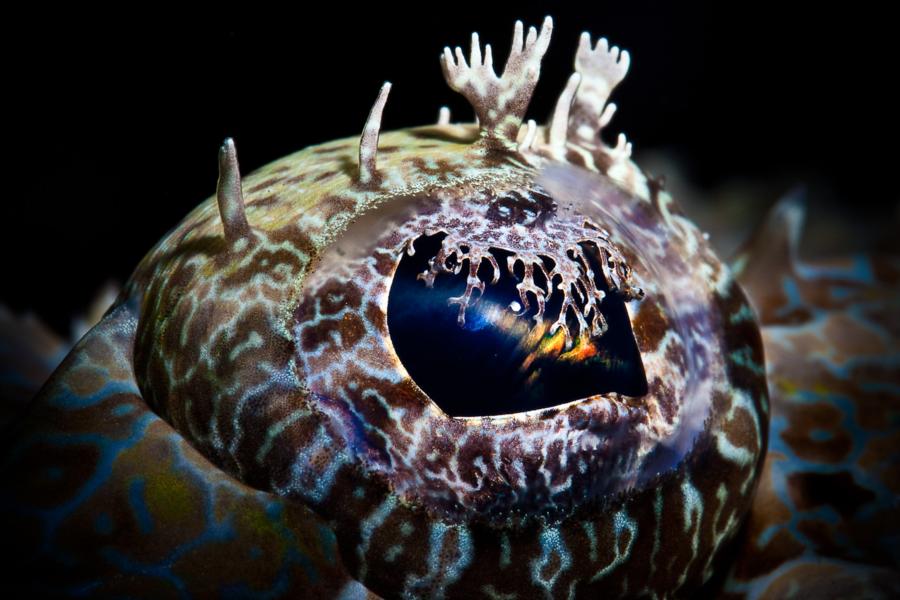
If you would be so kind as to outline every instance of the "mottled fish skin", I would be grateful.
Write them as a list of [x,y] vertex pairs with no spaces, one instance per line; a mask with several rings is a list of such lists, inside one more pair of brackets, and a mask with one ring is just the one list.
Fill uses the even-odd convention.
[[18,315],[0,303],[0,430],[21,417],[29,402],[33,398],[82,336],[99,321],[118,295],[120,287],[109,281],[95,297],[87,308],[73,320],[70,339],[64,338],[43,323],[36,315],[29,313]]
[[[749,258],[738,269],[765,328],[732,274],[665,190],[633,164],[624,135],[610,148],[599,137],[615,111],[607,97],[628,70],[628,54],[584,34],[571,76],[548,126],[522,123],[553,28],[549,18],[539,30],[517,24],[510,59],[499,77],[475,35],[469,57],[446,50],[441,61],[448,84],[469,99],[481,123],[453,125],[445,114],[437,125],[380,133],[391,84],[383,85],[361,136],[308,148],[241,178],[232,141],[222,146],[218,193],[195,209],[143,259],[110,312],[76,346],[4,440],[0,499],[18,555],[7,581],[32,593],[78,596],[403,597],[686,597],[728,572],[727,595],[783,594],[794,582],[820,592],[823,572],[843,591],[864,577],[888,586],[895,559],[865,544],[886,544],[895,529],[856,529],[895,508],[895,415],[867,395],[896,398],[896,363],[882,371],[877,358],[857,356],[875,333],[865,320],[896,333],[896,318],[871,291],[879,282],[898,280],[896,267],[872,266],[877,275],[866,281],[835,275],[847,290],[819,299],[815,277],[796,277],[804,306],[770,300],[772,282],[756,275]],[[465,295],[453,309],[464,318],[474,291],[488,284],[473,266],[503,249],[525,268],[547,263],[579,323],[565,330],[567,343],[602,329],[588,308],[600,302],[578,249],[593,244],[602,258],[596,275],[623,298],[649,386],[645,396],[604,394],[538,411],[493,417],[450,418],[416,385],[393,350],[386,314],[392,275],[416,238],[444,232],[444,250],[423,280],[448,276],[443,256],[465,257],[470,269]],[[795,352],[805,324],[823,315],[840,325],[827,339],[837,371],[820,370]],[[814,384],[835,371],[844,384],[858,363],[875,385],[841,389],[847,402],[825,398],[807,415],[808,393],[830,395]],[[819,469],[826,447],[847,434],[850,448]],[[536,290],[526,274],[524,302],[556,290]],[[868,400],[865,420],[846,406]],[[810,321],[790,321],[797,308],[808,309]],[[776,399],[770,431],[768,393]],[[848,495],[828,496],[837,483]],[[812,432],[833,426],[830,438]],[[736,537],[749,510],[744,537]]]
[[20,418],[28,403],[57,367],[72,347],[57,335],[33,315],[18,316],[4,306],[0,305],[0,430]]
[[6,558],[13,586],[44,596],[87,595],[94,597],[151,597],[208,596],[216,594],[336,597],[350,582],[338,556],[333,532],[307,508],[249,487],[216,468],[145,404],[136,385],[130,361],[137,322],[132,305],[121,304],[79,342],[15,427],[13,443],[5,449],[2,470],[4,479],[3,510],[8,517],[7,539],[15,541],[16,552]]
[[774,207],[762,228],[735,259],[735,271],[761,319],[772,408],[769,450],[744,537],[726,587],[728,597],[781,598],[794,591],[808,597],[846,597],[891,598],[900,596],[900,429],[900,262],[895,258],[857,255],[826,261],[801,261],[797,253],[804,208],[800,198],[787,198]]

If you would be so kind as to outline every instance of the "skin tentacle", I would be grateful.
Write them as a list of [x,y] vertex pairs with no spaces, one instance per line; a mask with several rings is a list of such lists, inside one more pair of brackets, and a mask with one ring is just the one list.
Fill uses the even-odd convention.
[[486,44],[483,55],[477,33],[472,34],[471,48],[468,63],[460,47],[456,47],[455,54],[447,46],[441,57],[441,65],[448,85],[467,99],[475,111],[480,127],[482,137],[486,142],[507,147],[514,143],[519,128],[539,77],[541,60],[548,47],[552,29],[552,18],[546,17],[539,32],[533,27],[529,28],[527,37],[523,37],[523,25],[521,21],[516,22],[511,50],[502,74],[499,78],[494,71],[491,46]]
[[590,34],[586,32],[581,35],[575,61],[575,68],[582,78],[582,82],[575,97],[572,115],[569,122],[570,136],[588,142],[594,142],[598,139],[600,132],[610,121],[616,109],[616,105],[608,102],[611,93],[623,80],[630,66],[630,57],[629,53],[614,46],[610,48],[608,41],[604,38],[600,38],[592,49]]
[[381,125],[382,114],[391,88],[390,82],[385,82],[382,86],[368,117],[360,140],[359,153],[359,181],[364,184],[368,184],[377,174],[377,148]]
[[229,244],[234,245],[241,239],[245,240],[251,238],[251,230],[246,216],[236,149],[232,138],[227,138],[219,151],[219,177],[217,185],[217,199],[219,210],[222,220],[225,239]]

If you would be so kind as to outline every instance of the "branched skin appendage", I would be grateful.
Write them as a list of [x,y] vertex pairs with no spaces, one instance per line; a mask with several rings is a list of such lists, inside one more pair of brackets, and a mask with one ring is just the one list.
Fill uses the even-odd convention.
[[[499,282],[500,268],[490,249],[495,248],[512,253],[506,258],[509,273],[514,273],[520,264],[524,274],[516,286],[521,300],[521,314],[528,312],[534,299],[536,311],[533,317],[535,327],[542,326],[545,317],[544,307],[554,293],[562,295],[561,307],[549,328],[550,336],[560,329],[565,334],[565,348],[570,348],[577,336],[600,337],[607,331],[607,324],[599,306],[606,293],[597,288],[595,277],[601,276],[610,290],[628,301],[643,298],[643,291],[631,283],[631,271],[618,248],[609,239],[609,234],[590,221],[586,221],[580,226],[552,231],[557,236],[543,248],[515,250],[468,238],[466,232],[471,232],[476,223],[461,222],[459,230],[439,230],[446,235],[438,252],[428,263],[429,268],[417,276],[430,288],[439,274],[457,274],[468,264],[468,273],[464,295],[448,299],[449,304],[458,306],[458,324],[465,325],[466,310],[478,302],[487,285]],[[599,253],[598,274],[585,255],[585,246],[593,246]],[[482,280],[477,273],[484,260],[492,266],[489,280]],[[539,285],[535,280],[535,273],[540,273],[545,285]],[[570,316],[576,321],[574,331],[567,321]],[[411,241],[404,245],[408,253],[413,247]]]
[[[499,265],[488,249],[478,247],[458,240],[453,236],[449,235],[443,240],[441,248],[436,256],[429,260],[429,269],[418,276],[428,287],[432,287],[436,276],[441,273],[447,273],[458,274],[465,263],[469,265],[465,291],[462,296],[450,298],[447,303],[459,306],[458,324],[464,325],[466,309],[475,304],[483,293],[485,288],[485,282],[479,278],[478,271],[483,260],[487,260],[492,268],[492,278],[491,283],[497,283],[500,275]],[[473,298],[473,294],[476,290],[480,293]],[[413,248],[410,243],[407,248]]]
[[[493,71],[491,49],[474,37],[469,57],[446,50],[440,62],[450,87],[469,99],[478,122],[455,125],[443,109],[435,125],[382,133],[390,85],[382,86],[360,136],[308,148],[241,177],[233,142],[222,146],[218,192],[188,215],[139,264],[115,305],[73,351],[8,434],[8,456],[0,464],[0,506],[9,517],[13,581],[35,595],[364,597],[405,598],[505,598],[690,597],[726,568],[728,591],[737,597],[800,589],[819,574],[857,576],[849,561],[884,565],[898,532],[872,524],[897,494],[895,453],[885,440],[848,439],[837,425],[823,441],[810,432],[839,422],[883,432],[896,409],[895,343],[875,335],[870,319],[896,325],[897,314],[873,300],[872,280],[900,281],[900,268],[882,265],[839,276],[823,294],[821,272],[810,281],[791,273],[796,288],[771,286],[772,262],[744,261],[740,270],[765,322],[779,326],[763,333],[742,289],[670,195],[635,165],[624,134],[610,147],[599,137],[614,113],[608,98],[628,70],[629,55],[585,34],[548,126],[525,119],[552,29],[548,18],[539,30],[516,24],[511,54],[500,77]],[[776,453],[765,459],[770,429],[767,367],[773,379]],[[748,537],[732,567],[722,564],[749,511]],[[790,325],[825,318],[822,337]],[[835,488],[854,490],[849,497],[808,494]],[[763,363],[763,338],[778,365]]]
[[575,71],[581,75],[581,82],[576,95],[569,124],[570,135],[586,142],[597,143],[600,132],[610,121],[616,110],[616,105],[607,101],[615,87],[619,85],[626,75],[630,65],[630,56],[628,52],[614,47],[610,48],[606,38],[600,38],[592,49],[589,33],[585,32],[581,36],[575,60]]
[[467,99],[475,111],[484,140],[506,146],[514,143],[521,123],[539,77],[541,60],[548,47],[552,30],[552,20],[548,17],[543,23],[539,32],[533,27],[529,28],[527,37],[523,37],[523,25],[521,21],[516,22],[511,50],[502,74],[499,78],[494,71],[491,45],[486,45],[483,54],[477,32],[472,34],[470,55],[468,62],[459,46],[452,53],[449,47],[444,49],[441,59],[441,65],[448,85]]

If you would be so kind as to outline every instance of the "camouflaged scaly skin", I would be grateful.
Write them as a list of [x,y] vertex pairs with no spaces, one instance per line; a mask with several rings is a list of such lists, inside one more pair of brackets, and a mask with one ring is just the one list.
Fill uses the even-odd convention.
[[772,408],[769,449],[746,529],[726,586],[727,597],[779,598],[798,592],[807,597],[855,597],[888,598],[900,596],[900,503],[900,429],[900,262],[896,258],[859,256],[811,262],[799,260],[797,248],[804,208],[790,198],[776,206],[763,227],[734,263],[740,280],[755,304],[761,322]]
[[3,474],[11,477],[3,495],[7,538],[16,551],[6,558],[6,584],[43,596],[144,597],[210,596],[228,594],[244,597],[256,594],[336,596],[344,589],[358,588],[342,568],[333,532],[307,508],[244,485],[210,463],[188,441],[148,408],[136,384],[130,356],[137,324],[133,305],[121,304],[80,341],[33,402],[25,419],[16,427],[13,442],[5,451]]
[[[630,147],[621,135],[614,149],[601,144],[598,133],[613,114],[607,96],[628,70],[628,54],[583,37],[572,75],[548,127],[519,126],[538,75],[551,23],[539,31],[516,29],[511,57],[499,78],[475,38],[469,60],[446,51],[442,62],[449,84],[470,99],[482,126],[448,124],[379,134],[389,86],[383,87],[360,141],[342,140],[300,151],[239,180],[233,145],[223,147],[219,195],[199,206],[143,260],[112,311],[80,342],[16,425],[3,465],[2,508],[16,517],[11,531],[21,550],[12,579],[33,590],[68,594],[164,596],[213,594],[328,597],[566,597],[687,595],[725,568],[725,550],[751,504],[768,442],[768,402],[759,328],[743,293],[672,198],[629,160]],[[437,232],[444,233],[445,255],[490,263],[492,247],[510,252],[519,266],[556,272],[552,281],[568,281],[575,326],[565,330],[572,339],[601,330],[577,250],[591,244],[607,259],[603,275],[624,298],[650,387],[641,398],[607,394],[532,412],[498,417],[450,418],[411,379],[394,352],[385,319],[392,274],[414,239]],[[743,595],[771,582],[751,572],[759,546],[748,545],[734,567],[727,591]],[[462,315],[486,282],[476,268],[468,274],[468,295],[447,308]],[[756,502],[748,531],[763,529],[773,513]],[[524,277],[522,301],[556,293]],[[448,276],[438,255],[424,278]],[[549,327],[560,315],[543,315]]]

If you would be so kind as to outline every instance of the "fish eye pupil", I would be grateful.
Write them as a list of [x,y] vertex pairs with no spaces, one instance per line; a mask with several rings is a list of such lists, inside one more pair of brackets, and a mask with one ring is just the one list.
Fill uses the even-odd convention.
[[[524,303],[516,287],[521,274],[509,270],[507,258],[513,253],[497,248],[490,248],[500,270],[498,281],[492,285],[491,264],[482,260],[478,275],[486,284],[480,297],[466,308],[464,324],[459,323],[457,306],[448,301],[464,293],[469,267],[465,260],[452,266],[462,269],[436,277],[429,288],[418,275],[428,270],[430,258],[436,256],[446,233],[417,237],[412,255],[404,254],[394,275],[389,294],[387,316],[389,333],[397,355],[416,384],[451,417],[468,417],[502,415],[552,407],[593,395],[615,392],[628,396],[641,396],[647,393],[647,380],[622,296],[610,291],[602,277],[595,278],[598,290],[605,293],[599,308],[609,327],[602,336],[580,335],[566,348],[562,330],[550,331],[554,320],[546,316],[560,314],[562,293],[549,294],[543,317],[536,319],[536,299],[532,296]],[[535,277],[535,283],[547,291],[549,282],[543,277]],[[601,256],[587,251],[588,260],[595,263]]]

